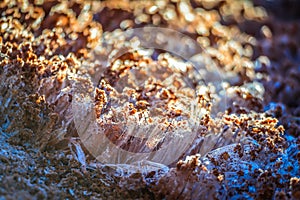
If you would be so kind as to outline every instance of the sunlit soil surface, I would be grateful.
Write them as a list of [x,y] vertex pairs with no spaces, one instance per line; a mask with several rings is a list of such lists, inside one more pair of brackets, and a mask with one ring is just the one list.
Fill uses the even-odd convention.
[[[0,2],[0,147],[0,197],[11,199],[60,199],[64,198],[75,199],[223,199],[300,199],[299,163],[300,159],[300,86],[300,54],[299,50],[300,38],[299,19],[282,19],[281,15],[274,15],[248,1],[201,2],[196,0],[190,1],[104,1],[8,1]],[[196,133],[190,144],[172,163],[151,163],[155,170],[145,170],[131,165],[102,162],[81,140],[73,104],[79,99],[84,103],[87,91],[91,96],[95,120],[104,135],[115,145],[130,153],[149,153],[158,151],[168,140],[187,132]],[[157,49],[150,51],[145,50],[131,51],[136,41],[123,41],[119,34],[131,29],[144,27],[148,25],[176,30],[192,38],[202,49],[199,62],[207,68],[218,67],[205,75],[207,80],[203,82],[198,72],[190,63],[176,55]],[[107,57],[114,55],[114,50],[125,48],[129,51],[107,65]],[[179,143],[172,151],[178,152],[182,150]],[[222,82],[215,82],[215,77],[221,77]],[[259,1],[254,1],[265,6],[269,4]],[[161,156],[169,157],[168,151]],[[96,140],[91,144],[98,146]],[[106,157],[112,152],[106,151]],[[177,41],[177,46],[184,45]]]

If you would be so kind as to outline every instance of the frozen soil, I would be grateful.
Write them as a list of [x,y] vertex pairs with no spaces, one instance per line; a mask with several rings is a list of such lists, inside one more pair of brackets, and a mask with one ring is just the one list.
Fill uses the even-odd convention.
[[[211,193],[218,191],[223,192],[229,197],[244,197],[255,199],[300,199],[299,165],[300,157],[300,90],[300,53],[299,49],[300,39],[300,21],[290,16],[288,20],[271,13],[269,18],[262,22],[251,22],[237,23],[236,21],[226,22],[228,26],[235,23],[243,31],[255,37],[259,43],[254,48],[253,60],[263,54],[269,58],[271,63],[266,63],[256,67],[255,72],[270,77],[255,80],[263,84],[266,91],[264,101],[259,103],[263,106],[256,108],[271,117],[277,118],[285,130],[284,154],[276,154],[275,161],[271,161],[255,171],[239,171],[239,178],[230,179],[230,174],[222,172],[229,168],[220,165],[229,158],[227,153],[221,153],[219,167],[206,169],[204,165],[199,165],[193,162],[199,161],[194,157],[186,162],[179,162],[175,168],[171,168],[164,171],[158,177],[163,177],[156,184],[157,178],[152,174],[145,176],[139,174],[121,175],[114,172],[108,167],[98,166],[92,157],[86,157],[89,161],[88,165],[77,157],[72,151],[67,141],[62,141],[54,147],[50,145],[40,148],[35,142],[32,132],[25,127],[22,133],[13,130],[10,126],[13,122],[1,114],[0,139],[0,200],[5,199],[161,199],[165,198],[170,199],[200,199],[206,197],[196,192],[203,190],[202,185],[197,183],[198,179],[194,179],[193,174],[198,173],[202,170],[204,175],[208,170],[212,170],[212,176],[202,175],[207,178],[207,185],[212,187],[204,190]],[[78,57],[84,56],[85,52],[80,48],[88,43],[85,37],[79,34],[77,43],[71,42],[56,51],[66,55],[70,51]],[[132,14],[123,10],[114,9],[110,13],[112,18],[118,18],[102,28],[106,31],[110,31],[119,26],[123,18],[134,18]],[[105,24],[108,20],[108,9],[104,8],[100,13],[94,15],[95,20]],[[231,84],[238,86],[250,80],[242,71],[239,75],[240,80]],[[52,21],[48,17],[49,21],[33,32],[39,36],[47,25],[51,26]],[[262,33],[261,29],[265,23],[270,28],[273,34],[270,38],[267,32]],[[46,14],[56,2],[49,2],[44,5],[43,9]],[[223,198],[222,193],[207,197]],[[196,195],[185,196],[188,190],[192,191]],[[188,173],[188,180],[182,186],[182,177],[186,178]],[[231,108],[233,113],[241,111],[235,108]],[[48,53],[37,49],[37,54]],[[277,172],[282,175],[279,179],[275,176]],[[268,6],[260,1],[254,1],[260,4]],[[77,9],[73,8],[75,13],[81,13]],[[281,162],[285,163],[280,167],[276,167]],[[240,186],[234,181],[240,181]],[[167,184],[170,182],[176,182],[176,184]],[[276,171],[272,171],[273,164]],[[271,12],[277,9],[272,7]],[[5,5],[0,10],[6,9]],[[247,173],[252,177],[251,181]],[[192,3],[193,7],[198,4]],[[245,181],[248,176],[249,182]],[[39,132],[45,129],[38,129]],[[255,183],[256,179],[260,184]],[[45,125],[50,126],[45,121]]]

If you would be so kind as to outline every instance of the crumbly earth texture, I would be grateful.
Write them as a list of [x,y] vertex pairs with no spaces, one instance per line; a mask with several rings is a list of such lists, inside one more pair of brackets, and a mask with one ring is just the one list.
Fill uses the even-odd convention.
[[[214,199],[300,199],[300,66],[300,23],[296,3],[292,0],[286,8],[276,4],[270,6],[266,1],[181,1],[177,0],[145,1],[120,1],[40,0],[5,0],[0,3],[0,199]],[[75,93],[79,93],[78,84],[85,88],[95,85],[93,93],[97,123],[105,129],[104,133],[112,142],[125,150],[133,152],[150,152],[159,149],[162,141],[153,137],[146,142],[137,137],[124,137],[123,133],[133,124],[140,124],[140,133],[158,126],[169,136],[183,130],[196,131],[196,137],[185,153],[175,162],[156,171],[138,172],[128,168],[112,168],[96,159],[83,145],[75,127],[71,104],[75,99]],[[212,83],[202,84],[192,66],[183,60],[162,50],[148,51],[130,51],[131,44],[118,37],[119,33],[132,28],[140,28],[148,25],[173,29],[187,35],[199,43],[205,51],[200,53],[206,64],[216,66],[223,75],[227,103],[225,107],[216,103],[224,98],[224,94]],[[108,67],[102,61],[116,49],[126,46],[127,53],[115,59]],[[192,115],[189,109],[191,101],[200,112]],[[197,119],[197,129],[190,129],[188,122]],[[288,17],[281,16],[282,10],[293,8]],[[185,70],[181,71],[177,66],[183,66]],[[214,109],[222,112],[214,115]]]

